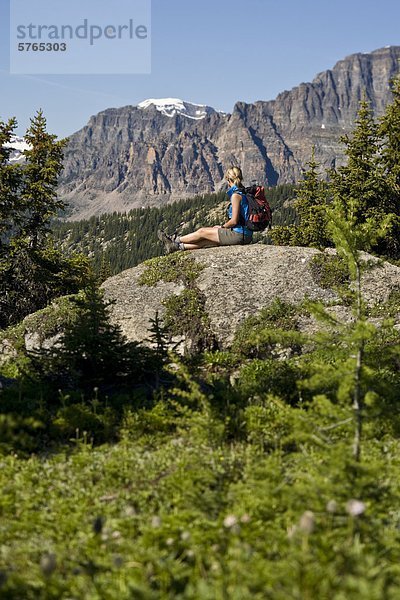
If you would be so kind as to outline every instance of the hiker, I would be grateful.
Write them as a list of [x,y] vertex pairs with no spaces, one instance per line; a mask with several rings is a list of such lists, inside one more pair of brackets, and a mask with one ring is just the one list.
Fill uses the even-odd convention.
[[225,173],[225,178],[229,186],[227,193],[230,199],[230,204],[228,210],[228,220],[222,225],[217,225],[213,227],[203,227],[192,233],[182,236],[171,237],[159,229],[158,234],[159,239],[164,243],[167,254],[179,250],[191,250],[221,246],[251,244],[253,232],[244,225],[248,217],[249,207],[244,189],[242,172],[239,167],[233,166]]

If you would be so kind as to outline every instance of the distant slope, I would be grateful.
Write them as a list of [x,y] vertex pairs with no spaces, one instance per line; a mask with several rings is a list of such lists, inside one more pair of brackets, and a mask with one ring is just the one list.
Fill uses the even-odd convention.
[[[91,258],[97,272],[103,270],[105,275],[114,275],[126,269],[137,265],[149,258],[161,254],[163,250],[157,238],[157,230],[159,226],[171,234],[178,229],[182,233],[192,231],[202,225],[214,225],[224,221],[227,204],[226,195],[221,193],[201,196],[167,205],[161,208],[145,208],[135,209],[125,214],[118,213],[106,214],[86,220],[54,223],[53,229],[56,238],[66,252],[79,251]],[[284,185],[268,190],[267,194],[273,210],[275,224],[288,224],[294,222],[296,214],[291,200],[294,196],[293,186]],[[259,235],[258,239],[266,241],[264,236]]]
[[231,115],[227,115],[210,108],[173,98],[152,99],[135,106],[108,109],[92,117],[87,126],[70,137],[65,153],[64,170],[59,188],[60,196],[71,204],[71,217],[77,219],[114,211],[124,212],[136,207],[155,205],[161,206],[173,200],[218,191],[226,167],[232,163],[241,164],[247,181],[268,181],[269,185],[297,182],[315,144],[316,158],[326,168],[344,161],[343,147],[339,142],[340,135],[352,129],[360,100],[364,93],[376,114],[380,116],[391,99],[389,81],[398,71],[400,46],[392,46],[364,54],[354,54],[340,61],[331,69],[318,74],[311,83],[303,83],[289,91],[282,92],[275,100],[251,103],[237,102]]

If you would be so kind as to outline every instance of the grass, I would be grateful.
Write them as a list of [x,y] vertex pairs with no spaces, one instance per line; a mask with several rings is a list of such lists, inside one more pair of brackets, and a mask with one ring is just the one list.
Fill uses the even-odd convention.
[[[394,471],[398,468],[398,442],[388,443],[392,463],[390,478],[387,464],[374,478],[374,493],[367,502],[367,517],[351,517],[345,510],[355,485],[341,473],[343,489],[337,490],[342,446],[330,447],[328,451],[309,444],[306,458],[301,450],[294,451],[287,440],[294,432],[294,410],[274,400],[263,407],[260,402],[246,410],[247,439],[240,443],[224,442],[224,424],[216,421],[209,406],[194,410],[178,406],[154,410],[151,431],[142,424],[151,414],[127,415],[122,440],[117,444],[94,448],[78,435],[74,449],[49,456],[33,456],[25,461],[11,455],[1,458],[0,597],[10,599],[74,598],[123,600],[133,598],[248,599],[305,597],[332,598],[378,598],[384,587],[386,573],[392,570],[386,596],[391,599],[399,579],[393,570],[398,558],[396,516],[385,514],[387,508],[381,486],[396,488]],[[381,542],[386,543],[386,555],[379,558],[380,570],[371,573],[371,561],[377,560]],[[159,431],[168,413],[173,417],[174,431]],[[376,442],[369,447],[374,457],[380,453]],[[287,453],[279,449],[279,438],[285,439]],[[368,584],[368,594],[350,592],[363,587]],[[342,596],[335,594],[339,573]],[[271,450],[264,452],[263,436]]]

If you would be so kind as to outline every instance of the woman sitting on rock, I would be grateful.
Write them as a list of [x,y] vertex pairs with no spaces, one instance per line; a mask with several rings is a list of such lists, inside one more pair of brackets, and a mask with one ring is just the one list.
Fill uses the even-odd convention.
[[252,231],[245,227],[244,224],[248,218],[249,210],[248,202],[244,191],[242,170],[238,167],[233,165],[226,173],[225,178],[229,186],[227,193],[230,199],[230,204],[228,210],[228,219],[223,225],[219,225],[212,227],[203,227],[192,233],[182,236],[171,237],[159,229],[158,236],[163,243],[168,254],[178,250],[192,250],[220,246],[224,246],[246,244],[250,244],[252,240]]

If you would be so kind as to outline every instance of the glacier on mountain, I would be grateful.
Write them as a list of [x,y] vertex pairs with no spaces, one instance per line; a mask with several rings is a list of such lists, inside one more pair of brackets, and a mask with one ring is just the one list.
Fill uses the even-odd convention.
[[211,107],[206,105],[198,104],[187,102],[177,98],[162,98],[160,99],[148,99],[141,102],[136,106],[140,109],[146,109],[153,106],[164,115],[168,117],[173,117],[178,114],[190,119],[199,120],[204,118],[209,115],[217,112],[221,114],[225,114],[221,111],[218,111]]
[[9,142],[4,144],[5,147],[11,148],[14,150],[11,154],[8,162],[11,164],[20,163],[24,162],[25,158],[22,151],[30,149],[30,147],[23,137],[15,136]]

